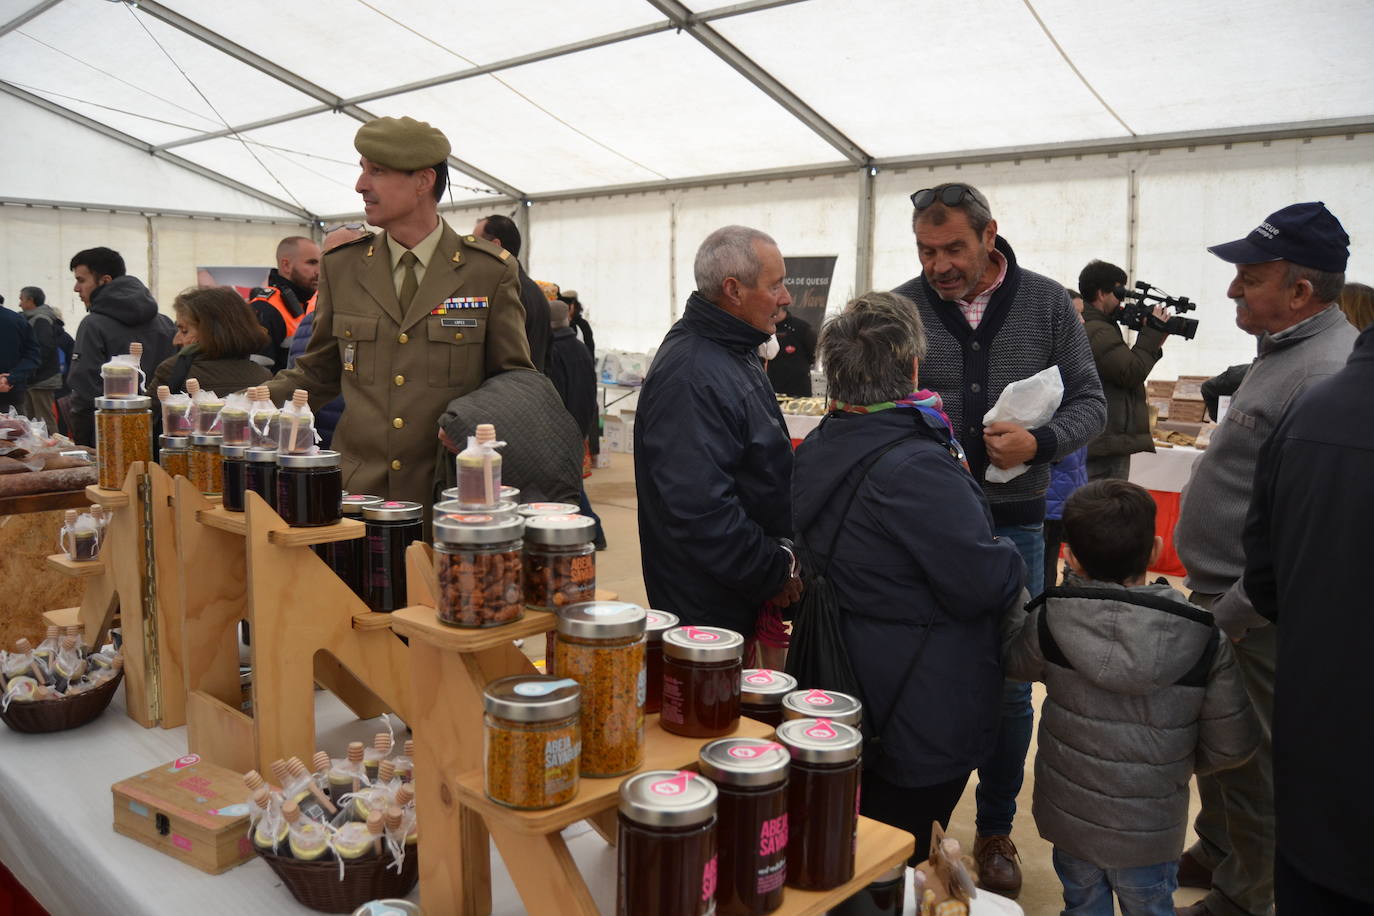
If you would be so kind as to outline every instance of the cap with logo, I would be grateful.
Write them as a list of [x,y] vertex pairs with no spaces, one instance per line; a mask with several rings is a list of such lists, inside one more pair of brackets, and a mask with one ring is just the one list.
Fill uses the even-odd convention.
[[1235,264],[1249,264],[1286,260],[1303,267],[1337,273],[1345,271],[1349,255],[1349,237],[1338,219],[1320,202],[1304,202],[1285,207],[1271,214],[1243,239],[1208,247],[1209,251],[1224,261]]

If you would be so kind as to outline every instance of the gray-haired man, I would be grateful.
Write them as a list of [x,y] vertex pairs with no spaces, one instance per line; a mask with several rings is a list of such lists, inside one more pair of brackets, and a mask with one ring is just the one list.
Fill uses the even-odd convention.
[[762,604],[789,605],[801,594],[787,540],[792,530],[790,496],[793,459],[790,440],[771,386],[754,352],[775,330],[778,310],[791,301],[783,283],[785,267],[776,243],[761,231],[730,225],[711,233],[697,252],[694,270],[698,290],[689,298],[683,317],[667,332],[639,396],[634,436],[634,452],[643,574],[650,605],[678,614],[684,623],[723,626],[752,637]]

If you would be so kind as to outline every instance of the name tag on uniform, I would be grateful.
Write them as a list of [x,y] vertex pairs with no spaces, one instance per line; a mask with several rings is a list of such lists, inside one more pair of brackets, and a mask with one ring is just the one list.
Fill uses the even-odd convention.
[[480,309],[487,308],[489,304],[487,297],[452,297],[444,300],[441,304],[431,311],[430,315],[442,315],[452,311],[471,309]]
[[477,319],[469,318],[458,318],[446,317],[441,319],[441,326],[446,327],[473,328],[478,327],[479,323]]

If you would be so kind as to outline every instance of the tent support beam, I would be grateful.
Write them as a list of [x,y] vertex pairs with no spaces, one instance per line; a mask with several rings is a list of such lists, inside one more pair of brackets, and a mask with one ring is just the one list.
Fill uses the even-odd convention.
[[675,26],[685,31],[837,150],[854,165],[867,165],[871,158],[867,153],[788,88],[727,40],[708,24],[695,17],[689,9],[677,0],[646,0],[670,19]]
[[0,26],[0,37],[10,33],[57,5],[62,0],[42,0]]
[[316,217],[309,211],[201,165],[171,153],[157,150],[145,142],[4,81],[0,79],[0,90],[22,100],[94,131],[217,183],[297,216],[306,221],[313,221]]
[[859,212],[857,228],[855,296],[862,295],[872,288],[873,276],[873,250],[875,234],[876,210],[876,197],[875,190],[877,169],[869,167],[862,170],[859,174]]
[[[153,0],[140,0],[137,9],[213,47],[240,62],[267,75],[320,102],[330,110],[339,111],[361,122],[371,121],[375,115],[347,101],[268,59],[261,56],[231,41],[219,34]],[[489,186],[517,199],[523,196],[519,189],[454,156],[449,156],[450,166]],[[265,126],[270,120],[257,126]]]
[[44,209],[90,211],[136,215],[150,218],[165,217],[208,220],[222,222],[258,223],[300,226],[310,222],[304,218],[272,217],[152,207],[141,207],[136,205],[48,200],[10,197],[0,197],[0,207],[21,207],[33,209]]

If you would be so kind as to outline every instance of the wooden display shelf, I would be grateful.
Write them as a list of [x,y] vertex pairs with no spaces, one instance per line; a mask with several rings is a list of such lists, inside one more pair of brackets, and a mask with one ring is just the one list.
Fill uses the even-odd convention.
[[46,611],[42,615],[45,625],[55,625],[61,627],[80,625],[82,622],[80,618],[81,608],[77,606]]
[[[343,519],[328,526],[278,529],[271,530],[268,535],[269,543],[275,546],[286,547],[308,546],[355,539],[365,536],[365,527],[363,523],[353,519]],[[227,510],[222,505],[196,511],[196,521],[208,527],[246,537],[248,525],[245,513]]]
[[414,605],[399,610],[391,614],[393,631],[411,638],[422,638],[442,650],[461,653],[474,653],[551,631],[557,626],[555,614],[527,608],[522,619],[503,625],[481,628],[470,628],[450,626],[438,622],[434,606]]
[[98,504],[108,509],[122,508],[131,504],[131,497],[126,490],[117,490],[107,489],[93,483],[85,488],[86,499],[91,503]]
[[914,837],[907,832],[861,816],[858,825],[858,837],[855,872],[852,879],[839,887],[826,891],[805,891],[789,887],[785,889],[782,906],[773,912],[773,916],[820,916],[843,901],[855,895],[885,872],[909,858],[914,853]]
[[[479,811],[489,824],[494,820],[502,820],[518,833],[543,835],[560,830],[577,822],[616,808],[621,781],[640,772],[655,770],[696,770],[700,748],[714,739],[689,738],[671,734],[661,728],[658,714],[646,716],[644,761],[640,767],[622,776],[610,778],[581,777],[577,794],[572,800],[555,808],[531,811],[518,810],[492,802],[485,794],[483,770],[471,771],[458,777],[457,788],[465,804]],[[727,737],[769,738],[775,730],[770,725],[742,717],[738,728]]]
[[48,567],[68,576],[78,578],[101,575],[105,572],[103,560],[98,558],[90,561],[74,561],[65,554],[55,554],[46,556],[45,562]]

